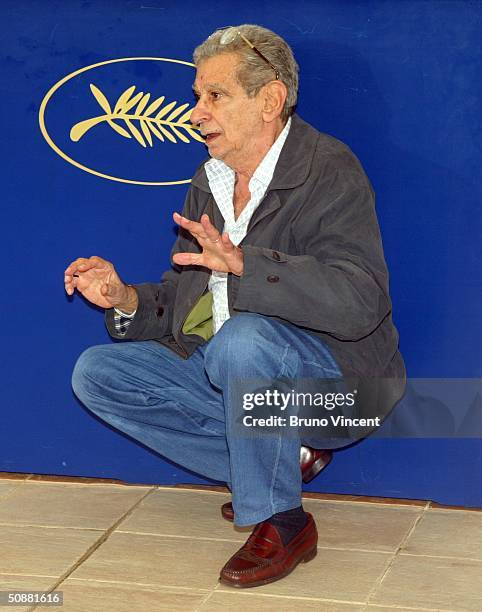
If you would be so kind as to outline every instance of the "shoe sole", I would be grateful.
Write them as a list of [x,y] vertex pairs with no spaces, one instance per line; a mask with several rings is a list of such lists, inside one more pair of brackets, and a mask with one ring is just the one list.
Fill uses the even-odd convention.
[[291,567],[281,574],[273,577],[260,580],[255,582],[242,584],[237,582],[232,582],[222,577],[218,578],[220,583],[236,588],[248,588],[265,585],[279,580],[285,577],[291,573],[300,563],[307,563],[315,558],[317,554],[317,546],[316,546],[310,550]]

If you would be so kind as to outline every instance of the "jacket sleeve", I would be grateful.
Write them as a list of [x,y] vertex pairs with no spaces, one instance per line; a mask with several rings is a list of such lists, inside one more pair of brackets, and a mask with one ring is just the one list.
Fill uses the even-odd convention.
[[[159,283],[151,283],[133,284],[138,294],[139,303],[137,310],[124,335],[120,334],[116,331],[114,317],[114,309],[106,309],[105,318],[106,326],[110,335],[115,339],[130,340],[139,340],[160,339],[172,333],[173,310],[177,291],[178,281],[182,266],[173,264],[171,269],[164,273]],[[174,254],[181,252],[196,250],[193,246],[194,240],[190,234],[180,227],[178,236],[171,251],[171,261]],[[188,218],[192,218],[195,197],[191,187],[186,197],[182,214]]]
[[342,340],[358,340],[373,331],[392,309],[388,292],[388,278],[374,205],[373,191],[364,174],[351,171],[334,171],[329,177],[325,175],[318,180],[292,223],[292,236],[298,255],[286,254],[267,248],[244,245],[244,272],[240,278],[233,309],[279,317],[299,326],[330,334]]

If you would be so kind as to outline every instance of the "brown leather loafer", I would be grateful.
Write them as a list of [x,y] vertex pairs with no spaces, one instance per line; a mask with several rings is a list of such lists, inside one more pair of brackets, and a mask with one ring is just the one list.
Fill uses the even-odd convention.
[[300,465],[302,473],[302,478],[304,483],[307,483],[314,479],[331,461],[333,454],[331,450],[322,450],[310,448],[311,447],[301,446],[300,453]]
[[[332,451],[328,450],[322,450],[314,449],[305,446],[301,446],[300,453],[300,466],[302,473],[303,482],[308,483],[320,473],[330,462],[332,458]],[[234,521],[234,514],[233,507],[231,502],[227,502],[221,506],[221,513],[224,519],[230,521]]]
[[263,522],[257,525],[245,544],[232,556],[222,569],[220,575],[220,582],[235,587],[242,588],[253,587],[273,582],[284,577],[294,570],[298,563],[311,561],[316,555],[318,535],[315,523],[311,514],[307,513],[308,521],[305,527],[285,546],[282,541],[277,529],[268,522]]

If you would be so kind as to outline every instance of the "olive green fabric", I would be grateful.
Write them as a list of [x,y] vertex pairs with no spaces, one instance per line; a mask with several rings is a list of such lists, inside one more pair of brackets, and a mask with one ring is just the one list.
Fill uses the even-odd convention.
[[212,293],[209,291],[201,296],[189,313],[182,327],[182,333],[187,335],[190,334],[196,334],[207,340],[213,336],[213,323],[212,308],[213,300]]

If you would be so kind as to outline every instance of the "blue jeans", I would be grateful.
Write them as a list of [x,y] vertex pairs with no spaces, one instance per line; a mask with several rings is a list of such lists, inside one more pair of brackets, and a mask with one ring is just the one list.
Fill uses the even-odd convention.
[[[301,506],[300,437],[280,433],[243,436],[236,432],[235,422],[242,412],[235,381],[254,379],[273,380],[284,378],[295,380],[300,377],[339,378],[341,374],[337,364],[324,343],[296,326],[256,314],[243,313],[230,318],[208,342],[200,347],[186,360],[156,341],[128,342],[94,346],[86,350],[77,361],[72,378],[74,392],[87,408],[111,425],[184,467],[209,478],[226,482],[231,490],[236,525],[243,526],[259,523],[274,514]],[[340,439],[334,446],[344,445]]]

